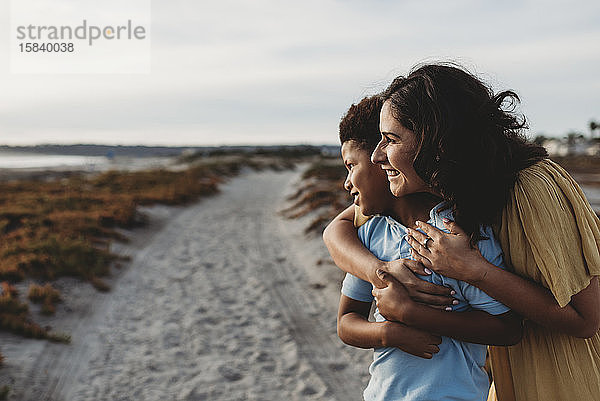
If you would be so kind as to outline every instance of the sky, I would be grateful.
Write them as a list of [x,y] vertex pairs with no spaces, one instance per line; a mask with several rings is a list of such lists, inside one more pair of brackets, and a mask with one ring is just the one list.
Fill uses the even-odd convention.
[[[589,135],[589,120],[600,121],[600,3],[596,0],[568,1],[496,1],[458,0],[409,1],[307,0],[301,1],[265,0],[242,1],[152,0],[149,28],[150,61],[148,71],[140,74],[96,73],[34,74],[12,74],[9,65],[12,29],[7,0],[0,3],[0,88],[0,144],[81,143],[166,145],[285,144],[336,144],[338,122],[350,105],[385,88],[395,76],[406,74],[414,64],[433,61],[455,61],[473,71],[496,90],[513,89],[521,96],[521,109],[530,125],[529,135],[563,136],[572,130]],[[97,9],[89,8],[87,18],[92,18]]]

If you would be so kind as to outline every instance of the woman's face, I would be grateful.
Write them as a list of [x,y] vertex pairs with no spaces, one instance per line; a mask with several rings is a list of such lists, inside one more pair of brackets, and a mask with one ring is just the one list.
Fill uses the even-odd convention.
[[422,179],[417,174],[413,166],[415,156],[417,148],[417,143],[415,134],[403,126],[394,118],[389,99],[383,105],[380,116],[380,129],[382,138],[375,149],[371,158],[373,163],[377,164],[386,172],[391,192],[397,197],[401,197],[407,195],[420,192],[431,192],[430,189]]

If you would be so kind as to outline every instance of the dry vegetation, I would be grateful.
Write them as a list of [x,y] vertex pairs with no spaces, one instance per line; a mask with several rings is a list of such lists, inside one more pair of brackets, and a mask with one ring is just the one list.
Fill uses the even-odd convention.
[[596,187],[600,187],[600,157],[594,156],[588,156],[580,155],[582,156],[570,157],[559,157],[555,156],[551,158],[563,167],[576,179],[579,184]]
[[20,300],[13,284],[26,279],[46,285],[31,284],[27,296],[30,301],[42,304],[41,311],[45,314],[54,314],[56,303],[60,301],[60,293],[47,283],[62,276],[73,276],[89,282],[99,290],[108,291],[109,287],[101,278],[110,274],[110,266],[121,258],[110,252],[110,242],[114,240],[127,241],[118,229],[135,227],[144,223],[144,219],[137,209],[139,205],[165,204],[170,205],[181,205],[218,192],[218,186],[225,179],[237,174],[244,168],[261,169],[265,168],[278,169],[293,168],[295,160],[272,154],[262,156],[240,155],[200,158],[190,167],[181,171],[159,170],[133,172],[110,171],[93,177],[72,175],[50,180],[25,180],[0,182],[0,279],[2,291],[0,295],[0,329],[29,337],[68,342],[68,336],[52,334],[32,321],[27,303]]
[[51,283],[47,283],[43,286],[35,284],[31,284],[29,288],[27,298],[35,303],[41,303],[42,307],[41,312],[47,315],[51,315],[55,313],[55,304],[61,300],[60,292],[52,287]]
[[26,337],[33,338],[46,339],[58,342],[70,342],[69,336],[58,334],[49,333],[47,329],[43,328],[31,320],[29,313],[29,308],[27,304],[20,301],[15,287],[6,282],[1,282],[2,293],[0,295],[0,328]]
[[600,174],[600,157],[594,156],[589,156],[581,155],[579,156],[567,156],[563,157],[557,156],[552,156],[551,159],[559,164],[567,170],[572,174],[589,174],[591,173]]
[[[600,157],[596,156],[579,155],[577,156],[564,156],[566,157],[553,156],[551,159],[559,164],[566,169],[581,186],[586,186],[590,188],[600,188]],[[598,217],[600,218],[600,205],[597,203],[591,203]]]
[[282,212],[289,218],[299,218],[314,212],[316,215],[306,228],[306,232],[316,232],[321,233],[327,224],[342,210],[349,205],[350,201],[348,194],[342,187],[347,173],[345,168],[337,158],[322,158],[311,165],[303,174],[301,187],[287,199],[294,203]]

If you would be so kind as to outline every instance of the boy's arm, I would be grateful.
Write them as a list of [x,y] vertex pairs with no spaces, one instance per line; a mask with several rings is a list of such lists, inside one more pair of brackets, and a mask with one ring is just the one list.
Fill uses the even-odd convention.
[[[375,272],[379,269],[391,272],[398,278],[407,289],[410,295],[415,301],[442,308],[452,305],[451,289],[433,284],[418,278],[412,271],[419,271],[423,274],[423,267],[420,263],[406,259],[387,262],[381,261],[370,252],[362,243],[358,237],[354,222],[355,206],[351,205],[332,220],[323,233],[323,239],[333,260],[340,269],[372,284],[379,288],[384,285]],[[410,268],[405,265],[413,263],[415,265]]]
[[403,286],[399,283],[388,273],[380,271],[380,278],[389,285],[385,288],[372,290],[376,298],[380,313],[387,319],[401,322],[412,327],[467,342],[492,345],[514,345],[520,341],[522,334],[522,319],[513,312],[507,312],[500,315],[492,315],[483,311],[449,312],[434,309],[415,303],[410,299]]
[[436,353],[440,351],[438,346],[441,342],[441,338],[423,331],[412,328],[397,322],[369,322],[368,319],[371,303],[358,301],[341,294],[338,312],[337,327],[338,335],[344,343],[361,348],[396,347],[406,352],[419,357],[430,359]]

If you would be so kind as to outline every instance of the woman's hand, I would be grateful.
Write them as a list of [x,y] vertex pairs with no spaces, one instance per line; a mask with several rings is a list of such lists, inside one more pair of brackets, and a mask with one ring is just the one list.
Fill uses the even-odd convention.
[[471,247],[469,237],[463,230],[450,220],[444,219],[444,224],[451,232],[446,233],[427,223],[417,222],[417,226],[425,232],[425,234],[419,231],[408,229],[407,241],[411,247],[411,253],[415,260],[421,263],[427,268],[445,276],[470,283],[479,281],[485,273],[477,268],[484,259],[478,249]]
[[[452,306],[454,300],[451,296],[455,294],[455,291],[449,288],[428,282],[419,278],[414,274],[427,275],[432,273],[419,262],[408,259],[399,259],[386,263],[383,270],[391,274],[396,281],[404,287],[410,298],[415,302],[429,306],[436,309],[445,309]],[[379,288],[383,288],[387,283],[377,280],[382,285],[375,285]]]
[[393,321],[402,322],[406,313],[415,304],[410,298],[407,291],[404,286],[397,281],[392,275],[387,272],[381,270],[377,270],[377,275],[387,286],[383,288],[376,288],[372,290],[372,293],[375,298],[375,301],[380,313],[388,320]]
[[387,321],[383,323],[382,342],[385,347],[395,347],[400,349],[415,356],[427,359],[431,359],[435,353],[439,353],[439,345],[442,341],[441,337],[426,332],[397,322]]

